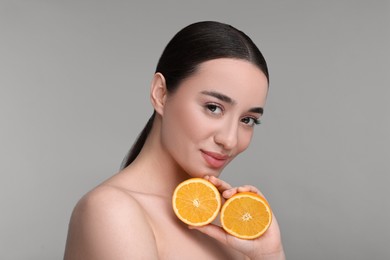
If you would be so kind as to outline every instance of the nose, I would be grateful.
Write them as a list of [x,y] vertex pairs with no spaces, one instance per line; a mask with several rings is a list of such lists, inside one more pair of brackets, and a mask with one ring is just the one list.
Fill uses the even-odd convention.
[[224,124],[219,128],[214,137],[214,142],[221,146],[226,150],[231,150],[237,145],[238,139],[238,124],[230,123],[226,124]]

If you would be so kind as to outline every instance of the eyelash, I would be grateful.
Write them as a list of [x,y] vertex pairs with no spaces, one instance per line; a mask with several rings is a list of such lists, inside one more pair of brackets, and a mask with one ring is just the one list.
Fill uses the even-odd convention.
[[[207,104],[206,103],[205,107],[208,111],[215,115],[219,116],[219,115],[223,114],[224,110],[223,107],[217,104],[211,103]],[[252,117],[246,117],[241,120],[245,125],[251,126],[249,127],[254,127],[254,125],[258,125],[262,123],[261,122],[258,118]],[[244,122],[245,119],[253,120],[253,123],[249,124]],[[221,111],[220,113],[216,114],[215,111],[216,109],[220,109]]]

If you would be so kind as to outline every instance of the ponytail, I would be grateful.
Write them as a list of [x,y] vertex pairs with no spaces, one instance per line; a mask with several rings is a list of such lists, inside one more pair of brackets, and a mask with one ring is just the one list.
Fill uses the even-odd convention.
[[141,132],[138,136],[136,141],[131,148],[123,160],[120,169],[124,169],[125,168],[132,163],[139,154],[141,150],[144,145],[147,138],[151,130],[153,123],[155,115],[154,111],[151,117],[150,117],[145,126]]

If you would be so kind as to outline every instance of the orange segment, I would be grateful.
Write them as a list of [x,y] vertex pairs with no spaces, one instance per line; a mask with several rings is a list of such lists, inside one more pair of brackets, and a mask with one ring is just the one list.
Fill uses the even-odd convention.
[[272,212],[270,206],[264,198],[254,193],[248,192],[242,192],[234,195],[226,201],[221,210],[221,224],[227,233],[243,239],[253,239],[262,235],[268,228],[272,220]]
[[186,224],[196,226],[202,226],[211,223],[217,216],[221,207],[221,197],[219,192],[215,186],[207,180],[200,178],[191,178],[179,184],[174,191],[172,199],[173,209],[177,217]]

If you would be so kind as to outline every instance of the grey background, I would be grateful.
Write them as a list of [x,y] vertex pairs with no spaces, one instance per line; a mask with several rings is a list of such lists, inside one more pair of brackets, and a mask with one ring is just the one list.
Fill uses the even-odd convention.
[[73,206],[83,194],[117,171],[123,157],[152,112],[148,97],[149,86],[157,60],[169,39],[182,27],[199,20],[216,20],[231,24],[249,34],[264,53],[270,67],[271,83],[263,124],[257,129],[251,147],[227,168],[222,177],[236,186],[250,183],[259,187],[269,199],[281,226],[284,245],[288,259],[390,259],[389,147],[390,143],[389,36],[390,14],[389,1],[187,1],[154,1],[0,1],[0,188],[0,259],[62,259],[68,223]]

